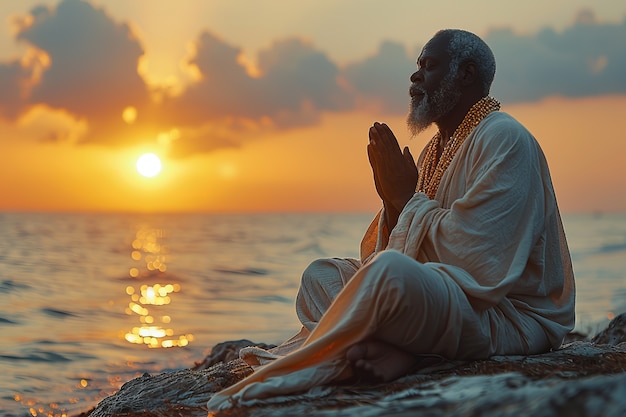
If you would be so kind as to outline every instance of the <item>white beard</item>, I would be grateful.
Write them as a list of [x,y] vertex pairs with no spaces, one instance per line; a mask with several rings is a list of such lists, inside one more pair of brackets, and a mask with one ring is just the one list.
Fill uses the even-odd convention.
[[433,93],[432,97],[422,89],[417,88],[424,93],[420,100],[415,96],[411,98],[409,113],[407,117],[407,124],[412,137],[416,136],[442,117],[448,114],[460,101],[461,93],[455,84],[456,70],[454,74],[450,72],[441,82],[437,90]]

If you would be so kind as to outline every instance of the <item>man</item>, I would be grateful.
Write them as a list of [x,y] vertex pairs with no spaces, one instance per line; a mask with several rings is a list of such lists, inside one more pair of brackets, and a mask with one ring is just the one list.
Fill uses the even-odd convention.
[[384,206],[362,239],[361,260],[329,259],[315,261],[305,272],[296,303],[298,315],[304,326],[299,335],[281,347],[291,352],[258,369],[253,375],[216,395],[208,404],[210,409],[275,395],[300,391],[319,385],[364,375],[387,381],[400,377],[420,365],[421,355],[438,355],[452,359],[478,359],[495,355],[540,353],[559,346],[574,323],[574,281],[571,262],[545,157],[532,135],[512,117],[499,111],[499,103],[488,95],[495,73],[495,60],[489,47],[476,35],[460,30],[439,31],[424,47],[417,61],[417,71],[411,76],[409,128],[415,135],[434,123],[439,131],[423,150],[416,164],[407,147],[402,152],[394,135],[386,124],[375,123],[369,130],[368,154],[376,188]]

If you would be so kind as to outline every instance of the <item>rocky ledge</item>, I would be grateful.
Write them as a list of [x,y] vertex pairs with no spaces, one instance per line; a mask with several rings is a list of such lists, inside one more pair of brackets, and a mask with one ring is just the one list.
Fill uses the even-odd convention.
[[[493,357],[487,360],[464,362],[450,362],[434,371],[409,375],[390,383],[378,385],[342,385],[318,389],[314,395],[301,395],[286,397],[249,407],[240,407],[221,412],[214,412],[211,416],[258,416],[287,417],[306,413],[307,417],[354,416],[364,417],[385,416],[510,416],[531,415],[535,417],[578,416],[610,416],[621,417],[626,415],[626,313],[614,318],[606,329],[590,339],[581,335],[572,335],[560,349],[542,355]],[[236,356],[241,347],[255,344],[249,341],[218,343],[206,359],[191,369],[151,376],[146,374],[123,385],[117,393],[105,399],[94,409],[80,417],[124,416],[129,417],[207,417],[206,401],[216,392],[250,374],[252,370]]]

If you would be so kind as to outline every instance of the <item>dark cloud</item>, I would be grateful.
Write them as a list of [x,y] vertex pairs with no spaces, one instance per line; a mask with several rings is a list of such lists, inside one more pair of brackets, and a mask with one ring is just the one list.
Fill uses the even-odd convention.
[[32,75],[23,67],[19,61],[15,61],[5,64],[0,63],[0,95],[0,118],[16,119],[22,111],[25,105],[25,99],[28,83]]
[[380,112],[397,113],[406,112],[408,104],[409,77],[415,70],[416,57],[408,56],[403,45],[389,41],[382,43],[376,54],[362,61],[348,65],[343,72],[343,76],[362,99],[369,103],[374,103]]
[[517,35],[508,30],[491,31],[484,39],[492,47],[497,61],[497,72],[492,92],[503,101],[512,102],[535,101],[547,96],[559,95],[569,97],[577,97],[626,92],[626,25],[626,19],[620,24],[597,23],[591,11],[582,11],[572,26],[560,33],[550,29],[545,29],[536,34],[527,36]]
[[302,108],[302,103],[310,103],[314,109],[335,111],[347,109],[351,104],[351,98],[346,94],[346,90],[338,83],[339,68],[329,60],[325,54],[316,50],[310,45],[298,39],[287,39],[276,43],[270,48],[261,52],[258,57],[259,67],[262,74],[260,80],[264,97],[271,97],[274,104],[279,112],[296,108]]
[[214,122],[175,129],[175,134],[173,140],[168,140],[168,154],[172,157],[177,158],[181,158],[199,153],[208,153],[222,149],[233,148],[239,148],[244,143],[255,139],[255,134],[259,134],[259,129],[248,125],[243,124],[236,120],[231,119],[220,122]]
[[9,101],[2,111],[4,117],[15,118],[32,106],[41,105],[56,109],[62,109],[88,121],[89,131],[82,141],[101,142],[126,142],[137,129],[122,121],[122,112],[128,105],[143,110],[149,103],[149,92],[137,69],[139,58],[144,54],[141,46],[127,25],[114,22],[104,11],[80,0],[64,0],[54,10],[41,6],[34,8],[28,16],[17,22],[18,28],[16,39],[27,43],[31,48],[30,54],[36,58],[31,59],[25,69],[16,63],[0,66],[0,85],[12,84],[10,99],[3,97],[2,101]]
[[339,80],[339,69],[327,56],[300,39],[292,38],[279,41],[259,53],[257,67],[253,69],[247,68],[240,60],[242,51],[209,32],[204,32],[195,43],[195,54],[187,63],[197,69],[199,80],[189,86],[178,96],[165,99],[159,109],[160,120],[183,127],[185,131],[173,152],[182,155],[193,152],[214,150],[218,147],[238,146],[258,134],[260,130],[285,129],[316,124],[322,112],[347,110],[352,108],[352,96]]
[[289,39],[276,43],[258,55],[258,73],[253,77],[240,61],[241,50],[228,44],[213,34],[204,32],[196,43],[196,53],[188,63],[197,68],[201,80],[189,86],[180,96],[166,100],[165,104],[171,111],[166,112],[175,118],[174,122],[194,124],[227,118],[244,118],[256,121],[269,118],[277,128],[314,123],[321,111],[335,111],[350,108],[350,97],[338,82],[338,68],[325,55],[299,39]]
[[31,103],[45,103],[55,107],[61,107],[73,113],[89,117],[116,112],[118,116],[126,106],[133,105],[137,107],[143,105],[147,98],[147,91],[143,81],[137,72],[138,61],[143,52],[138,40],[134,38],[128,26],[124,24],[117,24],[101,10],[95,8],[88,3],[77,0],[63,0],[54,11],[40,7],[32,11],[33,23],[18,32],[17,39],[26,41],[49,56],[50,65],[43,74],[41,80],[32,90],[30,98]]
[[[38,7],[17,22],[16,40],[31,46],[28,54],[18,61],[0,63],[0,117],[14,120],[34,106],[41,105],[54,110],[67,112],[71,120],[86,121],[88,128],[81,141],[116,145],[144,141],[155,141],[159,132],[178,131],[176,138],[170,141],[172,153],[179,156],[237,146],[273,131],[318,123],[322,113],[366,108],[385,114],[405,114],[408,102],[407,91],[418,51],[408,52],[403,44],[384,41],[373,55],[341,68],[311,44],[298,38],[285,38],[259,52],[255,68],[249,68],[242,62],[242,49],[207,31],[201,33],[195,43],[195,50],[187,63],[199,77],[176,95],[160,90],[158,100],[136,70],[144,50],[128,24],[118,22],[104,11],[83,0],[63,0],[54,8]],[[626,92],[626,20],[619,24],[597,22],[592,12],[583,11],[572,25],[562,32],[546,29],[527,36],[503,29],[490,31],[485,38],[495,52],[498,67],[492,93],[504,102],[534,101],[550,95],[579,96]],[[137,116],[131,124],[122,120],[122,112],[128,105],[136,109]],[[51,132],[48,138],[67,137]]]
[[[492,94],[507,103],[536,101],[545,97],[557,95],[573,97],[626,93],[626,18],[621,24],[598,23],[590,10],[584,10],[579,13],[572,26],[560,33],[548,28],[531,35],[517,34],[507,29],[493,30],[484,38],[495,53],[497,64],[496,78],[492,89]],[[417,56],[407,57],[402,45],[386,41],[376,54],[360,62],[351,64],[344,68],[343,75],[360,99],[375,105],[382,111],[387,110],[399,114],[405,112],[408,104],[407,93],[410,75],[415,69],[415,60]]]
[[258,93],[252,79],[247,73],[245,67],[238,62],[238,56],[242,53],[239,49],[229,45],[214,35],[204,32],[195,43],[195,54],[188,63],[197,68],[200,78],[197,82],[189,86],[180,96],[171,98],[165,100],[163,105],[167,110],[163,113],[170,116],[167,121],[195,125],[204,123],[208,120],[222,119],[231,116],[255,117],[244,107],[246,97],[257,97]]

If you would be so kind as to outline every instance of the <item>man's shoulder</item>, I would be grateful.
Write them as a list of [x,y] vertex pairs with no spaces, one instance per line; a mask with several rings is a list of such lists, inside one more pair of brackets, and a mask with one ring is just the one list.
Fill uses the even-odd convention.
[[475,130],[475,135],[478,140],[488,142],[493,140],[504,141],[508,140],[519,141],[529,141],[534,142],[534,138],[530,131],[520,122],[508,113],[500,111],[496,111],[485,117]]
[[500,129],[508,131],[516,131],[522,133],[530,133],[524,125],[511,115],[505,112],[501,111],[495,111],[486,116],[483,120],[479,125],[480,128],[487,129]]
[[473,133],[472,148],[476,151],[481,152],[489,150],[488,152],[510,152],[515,149],[519,150],[524,149],[528,151],[535,150],[538,144],[535,138],[525,126],[508,113],[498,111],[490,114],[479,124]]

